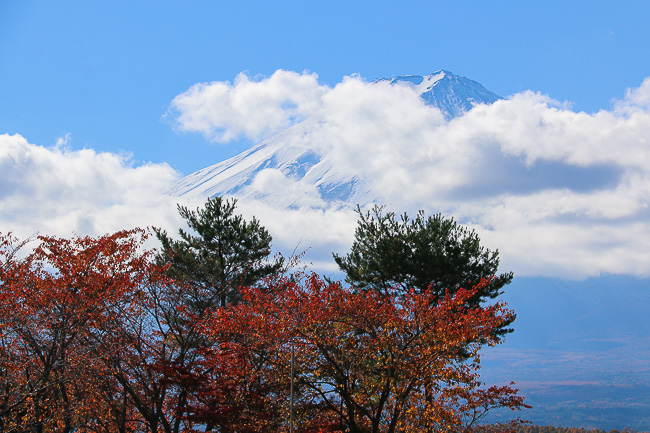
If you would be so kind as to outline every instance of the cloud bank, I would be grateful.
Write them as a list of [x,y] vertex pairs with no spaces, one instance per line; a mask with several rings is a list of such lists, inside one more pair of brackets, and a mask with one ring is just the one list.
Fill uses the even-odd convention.
[[74,233],[81,235],[98,235],[124,229],[154,225],[169,225],[177,220],[174,200],[164,194],[178,178],[178,174],[167,164],[149,164],[133,167],[128,156],[105,152],[99,153],[89,149],[74,151],[63,148],[70,135],[57,141],[57,146],[49,148],[32,144],[20,135],[1,134],[0,139],[0,231],[5,233],[10,231],[23,239],[36,233],[69,236]]
[[[333,87],[320,85],[315,74],[278,71],[272,76],[255,82],[241,74],[234,83],[214,83],[197,85],[174,100],[180,129],[202,133],[214,140],[226,142],[235,138],[263,139],[296,123],[309,124],[308,132],[296,137],[327,160],[341,176],[358,176],[365,181],[377,201],[398,212],[424,209],[430,212],[442,212],[477,230],[487,246],[500,249],[503,266],[523,275],[583,277],[611,273],[650,276],[650,212],[650,78],[607,109],[595,113],[573,112],[567,103],[558,102],[545,95],[526,91],[489,105],[479,105],[461,117],[446,122],[438,109],[426,106],[411,87],[366,82],[359,77],[348,77]],[[304,179],[284,177],[279,173],[262,172],[249,187],[266,194],[275,190],[279,205],[285,197],[303,194],[302,211],[286,210],[277,219],[280,223],[290,212],[307,216],[318,200]],[[331,241],[331,231],[318,229],[305,234],[314,245]],[[276,238],[295,237],[294,227],[269,220],[269,225],[277,225]],[[344,210],[316,205],[333,219]],[[267,110],[274,112],[270,118],[260,114]]]
[[[362,204],[381,203],[398,213],[423,209],[430,213],[441,212],[476,230],[486,246],[500,251],[503,270],[513,270],[518,276],[534,275],[579,278],[610,273],[650,277],[650,128],[650,77],[607,109],[595,113],[573,112],[567,105],[542,94],[525,91],[490,105],[479,105],[461,117],[446,121],[437,109],[425,105],[412,88],[365,81],[357,76],[347,77],[333,87],[320,84],[315,74],[278,71],[270,77],[256,80],[241,73],[234,82],[199,83],[171,101],[178,130],[204,134],[209,140],[225,142],[241,139],[263,140],[299,124],[301,134],[292,136],[293,145],[309,147],[333,168],[328,175],[363,179],[371,198]],[[164,163],[134,166],[128,156],[85,149],[76,151],[67,150],[68,134],[51,148],[30,144],[22,135],[0,135],[0,230],[27,237],[37,231],[49,234],[98,234],[136,226],[159,226],[173,233],[182,224],[176,212],[177,199],[166,195],[180,175]],[[310,180],[271,169],[261,171],[247,188],[266,200],[242,199],[237,206],[246,217],[256,216],[272,233],[277,248],[288,255],[311,247],[311,258],[320,269],[333,269],[330,252],[345,253],[351,244],[357,219],[352,206],[328,203]],[[184,203],[195,208],[201,201],[186,199]]]

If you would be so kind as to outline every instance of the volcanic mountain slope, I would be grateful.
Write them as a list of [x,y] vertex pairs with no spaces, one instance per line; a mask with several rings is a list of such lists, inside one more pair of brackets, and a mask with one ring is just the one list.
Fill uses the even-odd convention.
[[376,81],[388,81],[392,84],[405,84],[413,86],[427,105],[438,107],[447,119],[460,116],[478,104],[490,104],[502,98],[486,89],[479,83],[464,77],[455,75],[447,71],[442,70],[426,76],[409,75],[392,78],[384,78]]
[[[313,143],[309,135],[319,127],[318,122],[308,119],[277,134],[234,157],[197,171],[181,179],[169,193],[173,196],[191,198],[221,196],[252,197],[273,202],[278,205],[292,207],[305,204],[316,208],[338,202],[366,204],[371,202],[377,197],[361,177],[338,169],[327,153]],[[474,81],[442,70],[426,76],[410,75],[380,79],[374,82],[388,82],[393,85],[409,87],[416,91],[427,105],[438,107],[447,120],[460,116],[478,104],[490,104],[501,98]]]

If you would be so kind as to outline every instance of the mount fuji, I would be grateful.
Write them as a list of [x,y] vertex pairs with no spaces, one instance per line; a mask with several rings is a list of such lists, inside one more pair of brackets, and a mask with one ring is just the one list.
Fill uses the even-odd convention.
[[[298,207],[304,205],[317,208],[338,203],[368,204],[378,200],[377,194],[370,189],[365,179],[358,175],[338,169],[329,154],[310,140],[312,132],[320,126],[314,119],[307,119],[288,128],[265,140],[236,156],[195,172],[179,180],[169,192],[171,196],[189,198],[204,198],[222,195],[260,199],[284,207]],[[483,87],[480,83],[444,70],[428,75],[407,75],[376,80],[372,83],[382,83],[409,88],[417,93],[425,104],[439,109],[444,119],[449,120],[461,116],[478,104],[490,104],[502,98]]]

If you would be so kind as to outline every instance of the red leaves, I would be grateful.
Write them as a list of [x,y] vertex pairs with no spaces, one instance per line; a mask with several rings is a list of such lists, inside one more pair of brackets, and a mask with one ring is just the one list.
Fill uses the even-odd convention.
[[260,288],[241,288],[242,302],[234,307],[198,309],[203,291],[167,278],[149,254],[140,250],[145,234],[138,230],[99,237],[66,239],[40,236],[38,248],[20,260],[16,254],[17,240],[0,235],[0,430],[36,428],[69,431],[188,431],[197,425],[222,432],[288,431],[292,346],[294,350],[295,390],[295,432],[405,432],[474,429],[488,410],[499,407],[520,408],[527,407],[511,386],[480,388],[478,350],[484,343],[496,344],[495,330],[512,320],[512,313],[500,304],[472,308],[470,301],[486,281],[471,289],[461,289],[441,300],[428,291],[392,296],[325,283],[317,275],[269,278]]
[[[315,275],[303,279],[281,280],[263,289],[243,288],[243,304],[217,312],[203,324],[204,332],[219,341],[236,342],[227,346],[250,359],[251,365],[257,361],[256,377],[270,386],[287,384],[289,377],[290,347],[295,346],[297,392],[298,422],[302,429],[315,428],[307,422],[318,416],[332,420],[336,428],[354,431],[419,431],[447,425],[462,425],[468,413],[479,407],[522,407],[523,403],[510,388],[492,388],[487,392],[479,390],[477,381],[478,349],[486,342],[497,343],[493,331],[510,319],[512,313],[499,304],[490,307],[467,309],[467,301],[479,289],[461,290],[435,304],[433,294],[412,292],[403,297],[387,296],[374,292],[358,292],[336,284],[328,285]],[[219,367],[209,355],[203,364]],[[467,353],[473,362],[466,361]]]
[[107,328],[106,324],[127,313],[133,305],[140,287],[148,281],[152,274],[147,256],[137,252],[144,238],[142,231],[136,230],[95,238],[62,239],[53,237],[38,237],[39,246],[24,259],[18,259],[6,237],[2,239],[0,253],[0,295],[2,299],[2,326],[0,330],[0,352],[2,392],[0,396],[0,423],[3,429],[34,427],[49,430],[60,429],[67,430],[114,422],[110,421],[110,409],[102,393],[106,371],[101,361],[105,354],[100,351],[97,342],[98,331]]

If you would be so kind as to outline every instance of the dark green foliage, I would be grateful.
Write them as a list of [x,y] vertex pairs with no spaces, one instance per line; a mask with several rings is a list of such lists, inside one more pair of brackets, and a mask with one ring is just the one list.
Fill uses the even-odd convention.
[[172,240],[165,231],[153,228],[162,245],[162,251],[158,257],[159,264],[169,264],[168,273],[171,277],[188,284],[196,289],[192,298],[188,299],[189,307],[197,311],[217,306],[224,307],[229,304],[235,304],[240,301],[239,287],[253,285],[265,277],[276,274],[282,267],[283,259],[269,260],[271,242],[272,238],[256,219],[246,222],[241,215],[234,215],[236,199],[225,200],[220,197],[214,197],[207,200],[204,210],[199,208],[195,211],[179,205],[179,213],[183,217],[194,234],[179,229],[180,240]]
[[[476,233],[439,214],[426,218],[423,211],[419,211],[415,218],[411,219],[404,213],[398,220],[393,212],[383,214],[383,207],[375,206],[372,212],[363,213],[358,207],[359,219],[351,252],[343,257],[333,253],[334,258],[340,269],[346,273],[346,281],[360,289],[373,290],[386,294],[397,292],[402,294],[412,289],[421,292],[432,289],[436,301],[442,299],[447,292],[451,295],[461,288],[471,288],[484,279],[492,278],[491,282],[483,286],[468,302],[468,307],[480,307],[484,301],[495,298],[502,293],[501,289],[513,279],[513,272],[497,275],[499,261],[498,252],[483,248]],[[508,327],[514,320],[510,321],[496,330],[496,335],[502,335],[513,331]]]
[[387,293],[397,290],[402,293],[412,289],[423,291],[431,288],[440,300],[448,289],[451,294],[461,287],[470,288],[485,278],[495,276],[493,281],[478,293],[470,302],[475,305],[499,295],[503,286],[510,283],[513,277],[512,273],[496,275],[499,263],[498,252],[483,248],[477,234],[459,225],[452,219],[446,219],[439,214],[426,218],[422,210],[412,220],[405,214],[397,219],[393,212],[383,214],[383,207],[376,206],[372,211],[365,214],[358,207],[359,219],[351,252],[344,257],[334,254],[335,261],[346,274],[346,281],[361,289],[369,289]]

